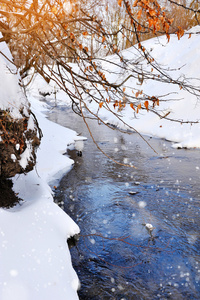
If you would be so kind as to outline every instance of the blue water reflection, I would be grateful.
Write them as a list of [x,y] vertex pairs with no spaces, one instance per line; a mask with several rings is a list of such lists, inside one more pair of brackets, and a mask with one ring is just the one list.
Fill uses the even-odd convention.
[[[56,193],[55,200],[59,203],[64,203],[64,209],[78,224],[81,230],[81,234],[78,244],[71,249],[72,260],[81,282],[81,288],[79,292],[80,299],[122,299],[200,299],[200,220],[199,216],[200,208],[200,187],[199,183],[200,175],[200,152],[196,150],[174,150],[168,142],[157,139],[147,139],[160,155],[156,155],[136,134],[130,135],[124,135],[91,122],[90,126],[97,141],[104,151],[118,161],[132,163],[137,169],[129,168],[117,165],[99,152],[90,137],[80,118],[71,114],[66,107],[58,107],[51,112],[50,119],[75,130],[88,138],[84,146],[82,157],[76,156],[76,150],[69,153],[75,160],[73,169],[62,180]],[[143,224],[149,223],[155,226],[151,237]]]

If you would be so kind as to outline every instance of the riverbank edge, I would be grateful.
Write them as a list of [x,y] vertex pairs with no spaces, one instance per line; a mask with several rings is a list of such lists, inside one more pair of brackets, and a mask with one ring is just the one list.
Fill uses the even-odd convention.
[[63,175],[72,168],[73,162],[69,157],[63,155],[66,151],[67,145],[73,143],[77,135],[75,131],[63,127],[52,122],[47,119],[44,113],[48,111],[48,107],[36,99],[30,97],[31,106],[33,111],[37,118],[39,125],[43,132],[43,138],[37,153],[37,164],[33,171],[26,174],[17,175],[12,179],[14,192],[23,200],[13,208],[7,209],[0,209],[1,220],[0,223],[2,244],[8,245],[1,252],[1,270],[3,270],[0,275],[0,298],[3,299],[12,292],[17,297],[23,299],[24,294],[29,300],[58,299],[62,300],[66,298],[73,300],[78,298],[77,291],[79,287],[79,282],[78,277],[73,268],[70,253],[67,243],[67,239],[79,233],[80,230],[78,226],[53,200],[52,184],[58,184]]

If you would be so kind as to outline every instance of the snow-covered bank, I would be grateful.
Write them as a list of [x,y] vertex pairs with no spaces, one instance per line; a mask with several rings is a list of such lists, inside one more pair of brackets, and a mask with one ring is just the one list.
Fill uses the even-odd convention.
[[[47,120],[41,111],[45,109],[40,102],[32,98],[32,109],[36,116],[43,133],[43,138],[37,154],[37,164],[34,170],[25,175],[17,175],[13,178],[14,190],[23,201],[11,209],[4,209],[0,208],[0,300],[49,300],[78,299],[77,292],[79,281],[77,276],[72,266],[70,254],[67,243],[67,238],[75,234],[79,233],[79,228],[71,218],[53,202],[53,196],[49,183],[59,179],[64,172],[69,171],[74,161],[63,155],[66,150],[68,144],[73,143],[76,138],[76,132],[62,127]],[[13,104],[5,100],[10,98],[15,100],[13,107],[20,105],[21,97],[21,93],[17,84],[17,76],[12,74],[5,67],[0,70],[0,95],[1,93],[0,103],[1,109]],[[9,75],[9,86],[7,79]],[[13,114],[16,114],[13,108]],[[5,64],[2,59],[1,63]]]
[[[52,191],[49,185],[58,180],[64,172],[70,170],[73,161],[62,155],[66,150],[67,144],[73,143],[77,137],[75,132],[49,122],[41,112],[46,108],[34,97],[34,93],[38,96],[41,91],[49,91],[53,94],[55,90],[55,85],[47,86],[41,77],[37,76],[28,93],[33,109],[44,135],[37,154],[38,162],[35,169],[26,175],[15,176],[13,180],[15,191],[24,201],[12,209],[0,209],[0,300],[50,300],[77,299],[78,278],[72,267],[70,255],[66,240],[70,236],[79,232],[78,226],[58,207],[53,202]],[[177,78],[184,75],[194,78],[199,77],[198,70],[200,36],[193,34],[189,40],[187,34],[179,42],[176,37],[172,37],[170,43],[166,45],[166,37],[150,40],[143,43],[155,58],[167,69],[168,65],[173,69],[177,68]],[[141,133],[167,139],[175,142],[174,147],[200,147],[199,124],[185,124],[170,122],[150,112],[143,111],[135,117],[134,112],[129,106],[120,113],[123,120],[135,128]],[[178,101],[160,102],[159,113],[163,115],[168,114],[174,118],[189,120],[198,120],[200,113],[200,106],[193,95],[170,84],[160,83],[153,80],[145,80],[140,88],[145,92],[152,95],[172,93]],[[12,74],[6,72],[6,78],[2,71],[10,72],[5,68],[0,70],[0,89],[3,105],[12,104],[7,98],[8,93],[12,93],[9,99],[14,100],[13,105],[13,113],[15,113],[16,101],[20,103],[21,99],[20,93],[16,90],[18,86]],[[99,115],[110,123],[121,126],[115,116],[92,102],[89,107],[95,112],[99,111]],[[134,60],[138,50],[131,48],[123,52],[126,59]],[[138,89],[138,82],[131,79],[126,84],[127,91],[130,87]],[[68,102],[65,94],[57,91],[57,101]],[[193,82],[198,86],[199,82],[195,78]],[[112,72],[116,74],[114,66]],[[110,59],[116,59],[113,55]],[[4,78],[10,79],[4,82]],[[103,69],[108,69],[105,65]]]
[[[14,180],[14,191],[25,201],[10,210],[0,209],[0,230],[1,235],[0,268],[0,299],[5,300],[32,300],[77,299],[78,278],[72,267],[70,254],[66,241],[70,236],[79,233],[79,228],[66,213],[63,212],[53,201],[52,192],[48,184],[51,179],[58,179],[61,175],[60,171],[70,169],[73,161],[61,153],[66,151],[66,145],[71,142],[76,137],[76,133],[72,131],[52,123],[46,119],[41,113],[37,113],[37,117],[44,134],[40,148],[38,151],[38,161],[36,169],[26,175],[15,176]],[[37,105],[37,112],[38,108],[36,101],[33,106]]]
[[[181,122],[182,121],[200,121],[200,100],[193,94],[177,85],[157,81],[149,79],[144,79],[142,86],[135,78],[130,78],[125,85],[126,89],[131,91],[139,89],[144,93],[152,96],[165,95],[169,95],[170,100],[164,101],[160,101],[160,105],[156,109],[161,116],[167,115],[168,118],[180,120],[180,122],[175,122],[167,120],[157,115],[150,111],[140,110],[139,114],[135,114],[133,110],[128,106],[120,113],[122,120],[134,128],[142,134],[165,139],[171,141],[174,148],[182,147],[191,148],[200,148],[200,123],[191,124]],[[188,31],[180,40],[175,36],[171,36],[169,44],[165,36],[148,40],[142,43],[144,47],[148,50],[151,55],[164,69],[166,74],[178,80],[179,79],[185,80],[188,85],[193,84],[199,92],[200,81],[199,74],[200,52],[200,26],[196,26]],[[110,123],[114,124],[120,127],[123,126],[114,115],[102,108],[99,111],[99,115]],[[122,52],[123,57],[128,60],[133,61],[137,59],[138,55],[138,50],[136,46],[123,51]],[[147,70],[151,71],[152,66],[144,61],[141,64],[141,70]],[[93,103],[93,111],[98,110]],[[116,63],[117,58],[113,56],[113,59]],[[105,62],[104,69],[107,67]],[[106,78],[109,76],[106,73]],[[115,71],[113,67],[113,73]]]
[[[189,124],[190,120],[194,122],[200,120],[200,100],[192,93],[178,85],[168,83],[151,79],[144,79],[142,86],[136,78],[129,78],[124,85],[127,94],[133,95],[132,92],[138,90],[145,94],[156,97],[160,95],[164,95],[160,99],[160,104],[156,108],[160,116],[150,111],[142,110],[137,114],[128,106],[120,112],[113,108],[113,104],[110,105],[110,109],[119,114],[122,120],[142,134],[165,139],[172,141],[172,146],[176,148],[180,147],[193,148],[200,148],[200,138],[199,134],[200,128],[200,123]],[[179,41],[176,35],[170,37],[169,44],[167,41],[166,36],[150,39],[142,43],[151,55],[163,68],[165,74],[177,80],[184,80],[188,87],[195,85],[197,94],[199,95],[200,80],[199,75],[200,51],[200,26],[196,26],[188,31]],[[107,57],[107,61],[101,62],[102,70],[109,70],[105,72],[106,78],[112,82],[122,82],[124,78],[121,73],[118,77],[120,60],[115,54],[114,56]],[[125,50],[121,53],[126,61],[139,62],[139,67],[143,70],[157,72],[146,60],[142,60],[138,52],[138,45]],[[97,102],[93,101],[88,103],[89,109],[96,113],[105,120],[120,127],[124,126],[113,114],[103,107],[100,110]],[[42,84],[42,80],[38,76],[33,84],[35,92],[40,90],[53,92],[55,88],[52,83],[52,87]],[[63,97],[63,93],[57,92],[57,101],[68,102],[67,96]],[[181,122],[173,122],[162,117],[166,116],[171,119],[179,120]],[[131,75],[131,66],[129,71]],[[128,76],[127,72],[124,76]]]

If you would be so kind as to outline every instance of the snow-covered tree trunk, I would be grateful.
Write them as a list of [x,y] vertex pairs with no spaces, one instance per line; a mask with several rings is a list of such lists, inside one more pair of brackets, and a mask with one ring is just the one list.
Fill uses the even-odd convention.
[[0,178],[8,178],[20,173],[25,173],[33,169],[36,162],[36,149],[40,143],[41,134],[36,120],[34,116],[31,112],[29,103],[22,90],[19,84],[19,78],[17,70],[12,61],[12,57],[5,43],[0,43],[0,118]]

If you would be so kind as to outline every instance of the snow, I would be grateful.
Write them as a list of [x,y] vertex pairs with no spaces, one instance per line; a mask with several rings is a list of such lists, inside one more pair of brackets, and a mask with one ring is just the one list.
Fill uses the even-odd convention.
[[[12,63],[12,57],[5,43],[3,42],[4,43],[0,43],[0,76],[1,90],[0,88],[1,93],[0,108],[5,110],[9,109],[10,113],[13,118],[22,118],[22,116],[19,112],[20,107],[23,105],[23,106],[28,107],[28,103],[22,91],[19,87],[18,80],[15,78],[19,78],[17,72],[16,68]],[[24,111],[25,115],[27,114],[26,108]],[[9,59],[8,61],[5,57],[6,55]],[[1,38],[1,34],[0,32],[0,36]]]
[[[148,40],[142,43],[143,45],[157,61],[160,64],[166,69],[165,73],[177,79],[181,79],[188,78],[188,83],[194,84],[199,92],[199,87],[200,83],[199,79],[200,35],[200,26],[197,26],[186,33],[179,41],[176,36],[171,36],[169,44],[165,36]],[[200,148],[200,138],[199,134],[200,128],[200,123],[195,124],[172,122],[160,117],[149,111],[142,111],[134,117],[134,112],[128,105],[120,114],[121,119],[133,128],[142,134],[172,141],[173,148]],[[160,105],[157,107],[157,111],[163,116],[168,113],[168,117],[183,121],[200,121],[200,100],[194,95],[176,85],[145,79],[142,85],[134,78],[130,78],[125,84],[127,94],[133,90],[141,89],[143,93],[152,96],[170,94],[169,99],[165,102],[160,101]],[[99,111],[99,116],[111,123],[123,128],[123,124],[111,113],[102,107]],[[136,61],[138,57],[138,47],[132,47],[121,52],[124,59]],[[112,81],[123,81],[120,76],[116,77],[117,68],[113,67],[113,74],[106,74],[106,78]],[[145,61],[141,61],[140,64],[142,70],[149,70],[152,68]],[[112,65],[105,62],[103,68],[109,70]],[[89,108],[97,112],[97,107],[93,102]],[[118,58],[114,56],[109,59],[116,63]],[[117,109],[114,110],[112,106],[109,108],[117,113]],[[189,32],[193,33],[189,39]]]
[[[53,202],[53,193],[51,187],[57,184],[62,175],[72,169],[73,161],[65,155],[67,145],[78,144],[78,150],[82,150],[82,138],[77,136],[76,132],[62,127],[47,120],[44,113],[47,109],[46,105],[38,100],[42,92],[47,92],[53,95],[56,89],[54,83],[46,84],[38,74],[28,92],[33,112],[36,116],[43,133],[43,138],[37,154],[37,164],[34,170],[25,175],[17,175],[13,178],[14,190],[23,201],[12,209],[0,209],[0,300],[46,300],[78,299],[77,292],[79,280],[72,266],[70,254],[66,241],[67,238],[80,232],[76,223]],[[200,34],[192,34],[190,40],[186,34],[178,41],[177,37],[171,37],[170,43],[166,43],[166,36],[146,41],[142,44],[148,49],[158,62],[165,66],[168,73],[179,78],[186,76],[191,77],[190,81],[199,87],[198,75],[199,76]],[[165,139],[172,141],[172,147],[200,148],[199,124],[188,124],[174,123],[159,117],[151,112],[143,111],[135,117],[130,107],[126,107],[121,113],[121,117],[125,122],[143,134]],[[148,80],[144,80],[141,89],[150,95],[172,93],[171,98],[181,100],[162,102],[158,108],[162,115],[167,113],[174,118],[195,121],[199,119],[200,111],[200,105],[195,96],[173,85]],[[21,101],[27,106],[26,99],[19,88],[16,79],[18,75],[10,72],[12,65],[0,54],[0,107],[5,109],[11,107],[13,118],[21,117],[18,113]],[[118,120],[109,112],[103,108],[100,109],[92,102],[89,108],[94,111],[99,110],[99,115],[112,124],[122,127]],[[138,58],[138,49],[134,47],[123,51],[123,56],[130,60]],[[57,91],[56,98],[58,102],[69,104],[69,100],[64,93]],[[130,78],[125,86],[138,89],[138,81]],[[113,63],[113,71],[109,78],[113,81],[119,80]],[[0,51],[10,55],[5,44],[0,42]],[[138,205],[142,209],[147,204],[141,200]],[[200,33],[200,27],[198,26],[190,31]],[[23,155],[21,163],[25,165],[27,155]],[[107,67],[106,62],[102,69],[110,69],[111,64]],[[30,121],[27,127],[32,128],[34,122]],[[119,59],[114,56],[108,59],[115,61]],[[144,62],[143,68],[149,68]],[[172,71],[176,67],[179,71]],[[167,70],[169,66],[172,70]]]
[[26,141],[26,148],[24,152],[20,155],[21,157],[20,161],[19,162],[19,163],[24,170],[28,164],[29,159],[30,155],[30,154],[32,151],[32,144],[30,142]]
[[[67,239],[72,236],[79,233],[79,228],[71,218],[60,208],[53,201],[53,194],[50,184],[57,184],[63,173],[71,169],[73,162],[70,158],[62,154],[66,152],[67,144],[75,144],[75,140],[77,136],[76,132],[57,125],[47,120],[42,112],[46,109],[38,100],[31,98],[32,109],[43,132],[43,138],[37,154],[37,164],[34,170],[25,175],[17,175],[13,178],[14,190],[23,201],[12,209],[0,209],[0,299],[3,300],[49,300],[78,299],[77,292],[79,285],[79,280],[72,266],[70,254],[67,243]],[[4,109],[12,107],[12,116],[15,118],[20,118],[19,110],[22,103],[26,105],[27,101],[19,87],[18,83],[17,74],[11,74],[7,67],[7,63],[4,58],[0,57],[0,107]],[[25,166],[29,154],[24,152],[21,158],[21,164]],[[31,120],[28,125],[30,129],[34,126]],[[15,159],[14,155],[11,155],[13,160]],[[27,153],[31,150],[29,146]],[[20,147],[17,143],[16,148]],[[6,51],[5,44],[4,51]]]
[[11,159],[15,162],[17,158],[16,158],[15,154],[11,154]]
[[30,98],[32,105],[32,109],[37,118],[39,124],[42,129],[43,137],[41,143],[39,147],[40,148],[37,154],[37,158],[38,162],[36,167],[38,173],[44,180],[48,182],[52,182],[51,185],[56,184],[56,181],[59,180],[62,175],[71,169],[73,162],[69,157],[63,155],[66,151],[68,144],[75,144],[75,140],[77,136],[76,132],[65,128],[51,122],[45,118],[43,113],[39,112],[42,110],[44,111],[48,108],[44,108],[40,101],[35,98]]
[[[194,122],[200,120],[200,100],[193,94],[184,89],[180,89],[178,85],[157,81],[150,79],[145,79],[141,86],[136,78],[130,78],[125,83],[126,93],[133,95],[132,91],[142,90],[144,94],[152,96],[169,95],[162,98],[168,101],[161,101],[156,111],[162,116],[168,115],[169,118],[178,120],[181,122],[172,122],[155,114],[150,111],[141,110],[136,116],[133,110],[127,105],[125,109],[120,112],[113,108],[112,103],[109,107],[110,110],[120,114],[121,119],[129,126],[123,124],[108,110],[103,107],[99,110],[99,105],[94,101],[87,104],[90,110],[95,113],[98,111],[98,115],[104,120],[121,128],[130,126],[142,134],[154,137],[165,139],[172,142],[172,147],[177,148],[200,148],[200,135],[199,137],[200,123],[189,124],[190,120]],[[200,25],[189,30],[179,41],[176,35],[171,35],[169,44],[165,35],[163,36],[145,41],[142,44],[156,61],[164,68],[166,74],[171,77],[178,80],[184,80],[188,85],[193,84],[197,89],[199,95],[199,89],[200,81],[199,77],[200,37]],[[119,67],[120,61],[116,55],[106,57],[106,61],[101,62],[101,66],[104,71],[106,77],[110,82],[117,83],[123,82],[124,78]],[[142,60],[137,46],[122,51],[121,55],[128,61],[138,62],[138,66],[143,70],[148,70],[151,74],[151,66],[144,60]],[[39,92],[49,91],[52,95],[56,85],[52,82],[48,85],[37,75],[31,89],[35,96],[39,96]],[[57,102],[69,104],[71,100],[59,90],[56,95]],[[77,71],[77,67],[74,63],[69,65]],[[158,74],[155,67],[153,73]],[[188,33],[192,33],[190,39]],[[183,124],[181,121],[189,122]],[[132,68],[130,64],[130,73]]]
[[0,254],[1,258],[0,289],[0,299],[5,300],[19,299],[23,300],[46,299],[77,299],[76,290],[78,286],[78,279],[71,265],[71,258],[66,243],[66,238],[78,231],[75,227],[73,221],[56,205],[52,201],[47,188],[41,186],[40,180],[34,174],[30,174],[29,179],[20,178],[18,184],[23,188],[30,189],[29,192],[35,194],[37,201],[33,197],[23,204],[20,208],[16,208],[11,210],[0,210],[1,224],[1,249]]

